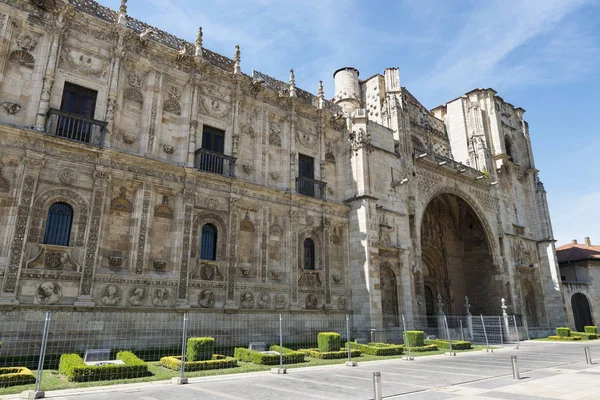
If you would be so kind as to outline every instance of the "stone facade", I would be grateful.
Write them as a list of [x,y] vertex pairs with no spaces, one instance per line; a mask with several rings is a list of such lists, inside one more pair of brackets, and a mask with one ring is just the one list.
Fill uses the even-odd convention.
[[[429,112],[401,83],[397,67],[361,81],[353,67],[335,71],[335,98],[326,101],[321,82],[316,96],[296,87],[292,70],[287,83],[254,71],[251,77],[242,73],[239,47],[231,60],[203,47],[201,29],[195,43],[187,42],[129,17],[125,0],[117,12],[89,0],[0,0],[0,145],[0,252],[1,304],[5,307],[74,307],[80,309],[228,309],[333,311],[369,314],[376,325],[396,325],[399,315],[421,315],[436,312],[433,299],[440,295],[448,313],[462,314],[465,295],[469,297],[473,313],[500,313],[500,298],[506,298],[511,311],[540,326],[557,326],[565,320],[555,251],[544,188],[535,168],[524,110],[507,103],[491,89],[478,89]],[[45,244],[49,207],[58,202],[69,204],[73,212],[68,246]],[[75,86],[94,97],[91,116],[72,115],[65,111],[66,93]],[[202,228],[208,224],[216,229],[215,258],[201,257]],[[223,133],[222,149],[203,147],[214,131]],[[308,256],[304,245],[309,238],[315,254]],[[307,268],[307,257],[314,257],[314,268]]]

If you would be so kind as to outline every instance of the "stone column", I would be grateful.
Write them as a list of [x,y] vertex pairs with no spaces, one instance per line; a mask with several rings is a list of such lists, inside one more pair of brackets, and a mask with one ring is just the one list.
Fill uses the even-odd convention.
[[104,208],[108,183],[110,179],[110,175],[108,171],[97,168],[94,172],[94,186],[92,196],[90,221],[87,235],[88,239],[86,247],[84,264],[82,270],[82,274],[79,293],[74,305],[78,307],[91,307],[95,306],[92,295],[92,291],[95,269],[98,262],[98,253],[100,233],[102,232],[102,215]]
[[160,126],[158,122],[160,118],[159,111],[159,105],[161,94],[163,78],[163,74],[155,70],[153,76],[152,96],[148,132],[148,136],[146,142],[146,147],[145,152],[147,156],[152,157],[155,155],[157,147],[156,144]]
[[235,280],[237,269],[237,240],[239,225],[238,221],[239,213],[237,204],[240,199],[231,197],[229,202],[230,206],[229,219],[229,249],[228,266],[226,288],[227,295],[226,296],[226,302],[224,308],[229,309],[237,309],[238,307],[235,295]]
[[147,241],[148,227],[148,219],[150,207],[151,190],[148,183],[144,183],[144,187],[141,202],[137,201],[136,204],[139,208],[135,209],[135,216],[137,216],[137,220],[135,223],[135,228],[136,237],[134,246],[135,274],[142,274],[146,269],[147,254],[145,250]]
[[179,308],[190,308],[187,291],[188,287],[190,252],[193,215],[196,194],[194,189],[188,188],[184,188],[182,192],[183,202],[183,230],[181,244],[181,254],[178,289],[178,295],[176,305]]
[[44,164],[44,156],[40,154],[27,151],[26,155],[23,159],[20,185],[17,194],[18,202],[15,223],[13,238],[8,255],[8,262],[5,272],[0,295],[0,305],[4,304],[18,306],[19,302],[16,298],[18,290],[19,281],[25,246],[27,239],[27,228],[29,225],[32,213],[32,207],[38,181],[40,171]]

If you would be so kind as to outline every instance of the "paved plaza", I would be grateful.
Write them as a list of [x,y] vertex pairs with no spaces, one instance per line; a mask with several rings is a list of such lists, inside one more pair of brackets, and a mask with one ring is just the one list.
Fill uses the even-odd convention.
[[[373,372],[381,372],[383,387],[383,397],[389,399],[512,399],[527,400],[550,399],[600,399],[600,363],[585,364],[584,346],[590,346],[592,357],[600,358],[600,341],[582,343],[524,342],[518,350],[511,347],[496,349],[492,354],[481,351],[469,353],[459,353],[456,357],[442,356],[419,357],[410,362],[398,359],[386,361],[364,362],[353,368],[340,365],[321,367],[290,369],[287,375],[274,375],[267,372],[227,375],[217,377],[193,378],[188,385],[176,386],[168,382],[157,382],[48,392],[45,397],[57,400],[96,400],[109,398],[114,400],[215,399],[373,399]],[[510,355],[517,355],[521,376],[520,380],[513,380]],[[4,399],[18,399],[17,395],[0,397]]]

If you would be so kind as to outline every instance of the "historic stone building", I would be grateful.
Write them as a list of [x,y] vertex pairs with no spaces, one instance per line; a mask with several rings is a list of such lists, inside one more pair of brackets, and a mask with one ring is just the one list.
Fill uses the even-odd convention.
[[374,325],[396,325],[399,317],[437,313],[438,295],[449,314],[463,314],[466,295],[473,313],[499,314],[501,298],[506,298],[511,312],[524,315],[529,326],[546,327],[565,323],[565,313],[545,192],[534,163],[525,112],[505,101],[491,89],[476,89],[429,112],[401,83],[398,67],[361,80],[357,69],[342,68],[334,73],[335,97],[326,101],[320,81],[316,96],[295,86],[293,70],[285,83],[254,70],[250,76],[241,71],[239,47],[231,59],[203,48],[201,29],[192,44],[128,16],[125,0],[116,12],[90,0],[0,0],[0,303],[5,307],[37,307],[91,309],[182,309],[327,310],[369,314]]

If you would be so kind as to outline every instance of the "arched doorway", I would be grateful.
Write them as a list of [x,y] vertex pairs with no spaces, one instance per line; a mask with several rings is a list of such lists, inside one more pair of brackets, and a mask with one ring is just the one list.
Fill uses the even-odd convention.
[[593,320],[591,315],[591,311],[589,303],[587,298],[584,294],[580,293],[574,293],[571,299],[571,302],[573,313],[576,331],[580,332],[584,332],[584,327],[594,325]]
[[[436,196],[429,202],[422,217],[421,230],[421,252],[423,264],[427,266],[429,276],[424,278],[425,283],[437,292],[432,294],[441,296],[446,314],[462,314],[464,309],[464,297],[468,296],[472,307],[471,312],[475,314],[496,314],[502,297],[506,296],[504,285],[495,275],[489,238],[483,224],[471,206],[459,196],[447,192]],[[426,298],[425,307],[431,307]],[[433,304],[437,303],[434,297]]]
[[525,303],[525,310],[528,323],[529,327],[535,327],[539,326],[539,322],[536,302],[536,298],[534,290],[532,284],[528,281],[524,281],[522,286],[524,305]]
[[380,270],[380,278],[381,296],[383,320],[383,326],[386,327],[399,326],[399,318],[398,297],[396,276],[390,267],[384,264]]

